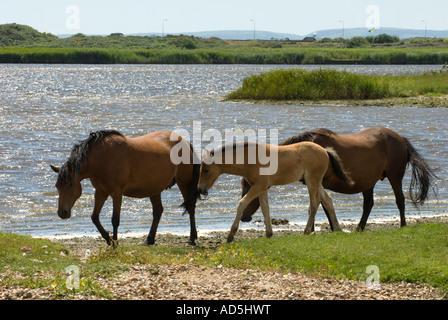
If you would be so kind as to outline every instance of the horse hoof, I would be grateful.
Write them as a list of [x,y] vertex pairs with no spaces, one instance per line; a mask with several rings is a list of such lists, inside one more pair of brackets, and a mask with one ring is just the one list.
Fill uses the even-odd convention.
[[116,240],[112,239],[110,242],[110,246],[115,249],[116,248],[118,247],[118,239]]
[[196,244],[194,240],[192,241],[193,240],[189,240],[188,243],[188,245],[192,246],[196,246]]
[[155,239],[150,239],[148,238],[143,244],[147,246],[154,245],[155,243]]

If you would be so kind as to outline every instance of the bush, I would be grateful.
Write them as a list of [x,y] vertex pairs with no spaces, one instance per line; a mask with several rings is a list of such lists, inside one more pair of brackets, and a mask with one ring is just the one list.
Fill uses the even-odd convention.
[[229,99],[282,100],[292,100],[297,99],[312,100],[361,99],[375,99],[384,97],[389,95],[389,88],[387,83],[378,80],[372,76],[355,74],[350,72],[325,69],[311,71],[307,71],[300,69],[285,70],[281,69],[254,76],[244,79],[241,88],[231,93],[226,97]]

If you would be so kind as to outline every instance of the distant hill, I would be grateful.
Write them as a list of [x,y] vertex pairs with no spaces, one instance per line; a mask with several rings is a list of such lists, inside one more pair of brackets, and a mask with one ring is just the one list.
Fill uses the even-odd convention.
[[[371,34],[367,28],[346,28],[344,31],[344,39],[350,39],[354,37],[365,37],[375,35],[383,34],[387,34],[393,36],[397,36],[401,39],[404,39],[418,37],[425,37],[425,30],[417,29],[384,28],[377,29]],[[318,38],[337,38],[342,37],[342,28],[340,29],[335,29],[319,30],[312,33],[305,35],[307,36],[311,36],[315,33]],[[426,36],[432,38],[434,37],[439,38],[448,38],[448,30],[426,30]]]
[[[198,37],[202,37],[207,38],[212,37],[216,37],[220,38],[224,40],[250,40],[254,39],[254,30],[242,30],[240,31],[209,31],[199,32],[185,33],[188,35],[192,35]],[[291,40],[300,40],[304,37],[296,34],[284,33],[279,33],[267,31],[259,31],[255,30],[255,38],[259,40],[283,39],[287,38]]]
[[48,33],[41,33],[31,27],[24,25],[17,24],[13,23],[14,24],[8,24],[0,25],[0,45],[5,46],[12,46],[18,43],[22,43],[31,42],[37,43],[46,42],[59,39],[57,37]]
[[[372,33],[371,34],[367,28],[346,28],[344,31],[344,39],[350,39],[354,37],[365,37],[374,35],[385,34],[398,36],[400,39],[404,39],[425,36],[425,30],[421,29],[379,28]],[[319,30],[305,35],[301,35],[288,33],[281,33],[266,31],[256,30],[255,34],[255,38],[259,40],[284,39],[297,40],[302,40],[304,37],[315,36],[319,38],[331,38],[333,39],[342,37],[342,28],[340,29],[333,29]],[[216,31],[190,32],[183,32],[181,34],[204,38],[216,37],[225,40],[252,40],[254,37],[254,30],[218,30]],[[448,38],[448,30],[426,30],[426,36],[432,38]],[[161,34],[147,33],[132,34],[132,35],[147,36],[161,36]],[[175,33],[172,35],[178,35],[181,33]]]
[[[137,48],[152,48],[156,49],[177,48],[193,49],[197,48],[224,47],[228,45],[224,40],[254,40],[254,30],[226,30],[195,32],[169,33],[162,38],[160,33],[142,33],[126,35],[119,33],[108,35],[85,35],[81,34],[56,36],[49,33],[42,33],[29,26],[12,23],[0,25],[0,47],[14,46],[37,47],[92,47]],[[373,35],[387,34],[393,36],[397,36],[401,39],[405,39],[417,37],[425,37],[425,30],[390,28],[384,28],[378,29],[371,33],[365,28],[349,28],[344,30],[344,38],[349,39],[356,37],[365,37]],[[301,40],[305,37],[314,36],[321,38],[329,38],[333,39],[342,37],[342,29],[330,29],[326,30],[319,30],[306,35],[255,30],[255,38],[259,40]],[[426,30],[427,38],[448,38],[448,30]],[[193,40],[190,36],[196,37]]]
[[[254,40],[254,30],[218,30],[216,31],[188,32],[176,33],[167,33],[173,35],[185,35],[198,37],[203,38],[210,38],[214,37],[219,38],[223,40]],[[255,30],[255,38],[258,40],[269,40],[274,39],[278,40],[282,39],[299,40],[303,39],[304,36],[299,35],[295,34],[285,33],[281,33],[266,31],[261,31]],[[130,34],[136,36],[161,36],[161,33],[139,33],[137,34]]]

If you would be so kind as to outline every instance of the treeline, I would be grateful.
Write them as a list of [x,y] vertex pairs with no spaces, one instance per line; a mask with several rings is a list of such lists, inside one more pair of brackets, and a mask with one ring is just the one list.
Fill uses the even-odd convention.
[[286,48],[282,49],[260,48],[214,49],[193,49],[189,50],[173,49],[105,49],[85,48],[81,49],[73,48],[0,48],[0,63],[32,63],[89,64],[323,64],[442,64],[448,62],[448,51],[441,49],[372,49],[358,48],[354,49],[320,48]]
[[[119,32],[106,36],[89,36],[77,34],[67,38],[59,38],[51,34],[39,32],[31,27],[15,24],[0,25],[0,63],[60,63],[83,64],[298,64],[442,64],[448,61],[448,43],[441,39],[409,39],[406,43],[412,43],[413,47],[402,47],[398,38],[386,35],[380,35],[373,37],[345,39],[325,39],[312,43],[304,43],[296,41],[263,41],[259,40],[243,41],[222,40],[217,38],[206,39],[188,36],[146,37],[148,36],[125,36]],[[365,46],[372,43],[382,47]],[[389,44],[395,45],[389,48]]]

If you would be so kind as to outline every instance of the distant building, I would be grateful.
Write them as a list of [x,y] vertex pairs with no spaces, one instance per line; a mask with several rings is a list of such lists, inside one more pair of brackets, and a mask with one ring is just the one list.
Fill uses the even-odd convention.
[[314,34],[311,38],[311,36],[303,38],[303,39],[299,41],[301,42],[314,42],[319,40],[321,39],[317,37],[315,32]]

